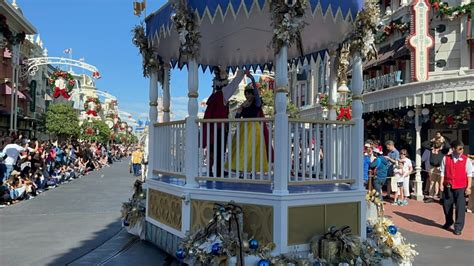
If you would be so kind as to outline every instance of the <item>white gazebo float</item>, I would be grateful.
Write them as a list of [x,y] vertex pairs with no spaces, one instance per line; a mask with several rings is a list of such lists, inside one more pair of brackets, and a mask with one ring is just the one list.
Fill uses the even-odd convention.
[[[364,26],[354,27],[357,15],[363,8],[364,0],[313,0],[309,1],[293,0],[183,0],[169,2],[146,18],[146,29],[136,27],[134,41],[144,57],[144,75],[150,77],[150,118],[155,126],[149,128],[149,171],[146,183],[147,195],[147,239],[173,255],[187,233],[206,225],[212,217],[214,203],[234,202],[244,209],[244,232],[263,243],[275,242],[277,254],[309,250],[310,237],[327,232],[328,227],[349,225],[357,236],[366,237],[366,193],[363,182],[362,62],[365,50],[353,44],[350,54],[340,52],[342,47],[355,39],[363,46],[361,33]],[[207,120],[198,118],[198,85],[199,69],[212,71],[217,65],[233,72],[237,69],[252,70],[270,70],[275,72],[275,113],[273,117],[245,119],[236,118]],[[289,119],[286,112],[288,87],[288,61],[325,55],[327,50],[331,56],[330,97],[329,120]],[[184,121],[170,121],[170,67],[188,68],[188,115]],[[333,107],[337,98],[338,83],[347,89],[343,75],[351,71],[352,117],[351,121],[336,121],[336,111]],[[232,165],[233,145],[239,146],[239,139],[251,144],[244,154],[236,154],[243,167]],[[157,121],[158,106],[157,102],[159,82],[163,90],[163,121]],[[215,144],[213,154],[221,155],[212,157],[203,143],[217,142],[218,129],[222,135],[219,153]],[[257,149],[257,144],[266,141],[266,149]],[[245,136],[236,128],[245,127]],[[268,157],[268,168],[262,165]],[[217,171],[218,161],[222,167]],[[208,170],[212,161],[212,171]]]

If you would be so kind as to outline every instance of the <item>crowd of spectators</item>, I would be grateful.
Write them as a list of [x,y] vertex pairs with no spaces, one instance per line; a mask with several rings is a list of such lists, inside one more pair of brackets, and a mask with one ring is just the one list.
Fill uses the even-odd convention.
[[10,205],[19,201],[31,199],[43,192],[86,175],[93,171],[109,165],[125,156],[129,156],[128,148],[118,144],[106,145],[97,142],[83,141],[40,141],[33,139],[28,139],[20,136],[8,142],[2,141],[0,148],[0,206]]

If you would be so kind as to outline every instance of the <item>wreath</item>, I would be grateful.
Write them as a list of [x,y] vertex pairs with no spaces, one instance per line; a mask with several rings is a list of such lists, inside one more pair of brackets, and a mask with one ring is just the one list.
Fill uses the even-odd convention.
[[285,45],[291,46],[292,44],[296,43],[300,54],[303,56],[303,52],[301,36],[301,32],[306,24],[303,19],[307,7],[309,3],[308,0],[293,1],[290,3],[283,0],[270,1],[270,7],[272,14],[272,24],[274,28],[273,32],[272,45],[276,53],[279,53],[281,48]]
[[175,12],[171,16],[171,20],[176,28],[178,33],[180,44],[179,55],[178,62],[181,62],[181,57],[186,56],[189,58],[197,58],[199,54],[200,48],[200,41],[201,35],[199,31],[198,23],[195,21],[197,20],[193,12],[188,6],[187,1],[183,0],[177,0],[173,5]]
[[53,90],[54,90],[53,97],[57,98],[62,95],[64,98],[69,99],[70,97],[70,93],[73,89],[75,85],[75,81],[72,75],[69,73],[65,71],[57,70],[59,71],[55,71],[49,79],[50,85]]
[[[97,115],[97,113],[101,110],[101,106],[100,102],[98,98],[95,98],[89,97],[85,103],[84,104],[84,108],[86,111],[86,115],[98,116]],[[94,103],[95,105],[95,107],[93,109],[89,108],[89,103]]]

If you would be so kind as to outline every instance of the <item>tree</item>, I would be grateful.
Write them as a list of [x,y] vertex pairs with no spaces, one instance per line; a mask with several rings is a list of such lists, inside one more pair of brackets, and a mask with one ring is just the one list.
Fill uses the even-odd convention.
[[79,124],[78,117],[75,110],[72,106],[68,104],[61,103],[59,104],[53,104],[49,106],[46,115],[46,120],[45,124],[47,132],[53,134],[57,136],[61,139],[65,139],[71,137],[77,137],[79,134]]
[[81,127],[81,139],[83,139],[91,141],[98,141],[104,143],[108,142],[110,138],[111,132],[110,128],[108,126],[104,121],[100,120],[93,120],[95,121],[88,122],[84,122]]
[[[265,116],[270,117],[274,115],[274,95],[273,90],[265,90],[261,92],[261,96],[263,103],[263,110],[265,114]],[[299,113],[298,109],[295,104],[294,104],[288,100],[287,103],[287,112],[290,118],[297,118]]]

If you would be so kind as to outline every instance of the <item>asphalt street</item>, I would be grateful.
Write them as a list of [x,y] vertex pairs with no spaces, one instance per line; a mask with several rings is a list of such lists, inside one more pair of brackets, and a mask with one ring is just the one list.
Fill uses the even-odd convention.
[[[126,201],[132,194],[132,185],[135,179],[129,174],[127,160],[92,173],[86,176],[41,194],[33,199],[0,209],[0,265],[5,266],[28,265],[62,265],[78,263],[97,249],[103,246],[110,240],[121,236],[127,240],[132,237],[121,230],[120,214],[121,202]],[[96,256],[95,261],[91,264],[96,264],[105,259],[109,262],[115,261],[120,265],[120,258],[128,260],[140,259],[139,255],[143,252],[149,251],[149,257],[154,259],[155,264],[166,257],[162,252],[143,241],[139,241],[126,251],[112,258]],[[120,251],[123,247],[117,247]],[[112,254],[118,253],[114,250]]]

